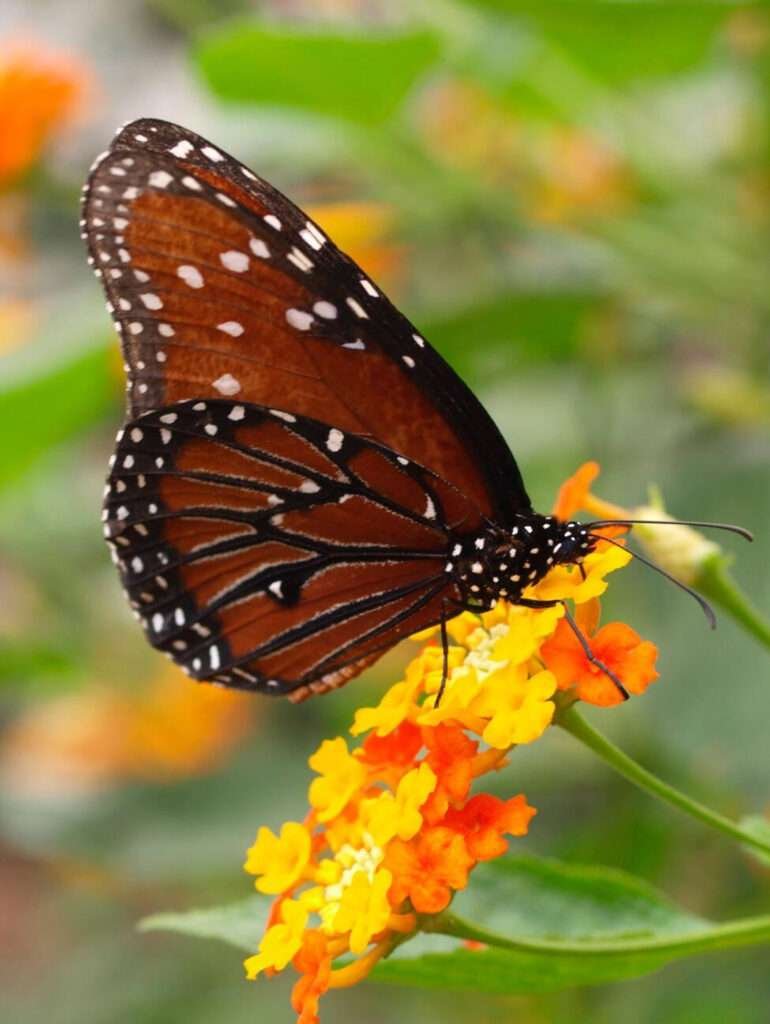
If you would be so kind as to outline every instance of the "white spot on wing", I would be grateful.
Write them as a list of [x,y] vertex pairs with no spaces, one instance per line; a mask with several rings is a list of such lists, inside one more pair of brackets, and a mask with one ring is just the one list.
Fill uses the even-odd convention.
[[199,270],[195,266],[184,264],[177,267],[177,276],[181,278],[189,287],[197,289],[204,287],[204,280]]
[[169,149],[169,153],[183,160],[194,149],[193,144],[186,139],[181,140],[175,145]]
[[300,250],[294,246],[287,256],[288,261],[304,272],[308,272],[313,269],[314,265],[312,261]]
[[361,319],[368,319],[368,315],[358,301],[352,297],[347,297],[345,301],[352,311]]
[[309,330],[312,324],[314,319],[312,315],[305,311],[290,308],[285,312],[286,319],[289,324],[299,330],[304,331]]
[[248,270],[249,266],[249,259],[247,255],[241,252],[233,250],[229,250],[220,254],[219,259],[223,266],[227,269],[237,273],[242,273]]
[[336,428],[332,428],[329,432],[326,443],[326,446],[329,451],[338,452],[342,447],[344,436],[342,432]]
[[165,188],[173,179],[172,175],[164,170],[159,170],[151,173],[148,180],[150,185],[159,188]]
[[213,387],[223,395],[229,397],[234,395],[242,389],[239,381],[230,374],[226,373],[213,382]]
[[319,316],[326,319],[336,319],[338,314],[337,307],[333,304],[325,300],[318,300],[313,307],[313,311]]
[[227,321],[217,325],[217,329],[233,337],[239,337],[244,333],[244,329],[243,325],[235,321]]
[[270,251],[265,242],[261,239],[255,238],[251,238],[249,242],[249,247],[254,255],[260,258],[265,259],[270,258]]

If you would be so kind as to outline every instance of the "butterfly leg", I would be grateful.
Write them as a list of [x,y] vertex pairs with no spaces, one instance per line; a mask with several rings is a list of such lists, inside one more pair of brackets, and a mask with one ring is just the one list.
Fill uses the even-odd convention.
[[434,707],[438,707],[443,696],[448,678],[449,669],[448,660],[449,647],[446,621],[447,623],[447,600],[442,601],[442,610],[440,624],[440,631],[443,657],[442,668],[442,677],[439,689],[434,703]]
[[565,615],[565,620],[578,640],[588,661],[608,676],[615,686],[624,701],[629,699],[629,693],[614,672],[593,654],[588,641],[570,611],[565,601],[539,601],[531,599],[520,599],[517,603],[525,607],[538,608],[552,607],[558,604],[562,604]]

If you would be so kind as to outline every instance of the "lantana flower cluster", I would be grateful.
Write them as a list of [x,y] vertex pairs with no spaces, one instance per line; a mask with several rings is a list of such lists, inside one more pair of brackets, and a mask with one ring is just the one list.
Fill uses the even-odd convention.
[[[303,822],[285,822],[278,834],[262,826],[244,864],[260,892],[276,896],[258,952],[245,961],[248,978],[282,971],[291,963],[299,975],[291,1000],[302,1024],[316,1022],[319,997],[327,988],[349,986],[366,976],[379,959],[426,924],[426,915],[441,915],[478,863],[504,855],[510,837],[525,836],[535,811],[521,793],[506,800],[474,789],[477,779],[504,766],[511,748],[536,741],[553,721],[559,690],[595,704],[610,705],[622,700],[616,684],[590,660],[564,618],[563,605],[533,609],[500,602],[480,615],[464,612],[449,623],[448,679],[440,702],[435,705],[443,674],[444,653],[435,629],[416,638],[423,648],[376,706],[359,708],[350,729],[352,744],[343,737],[325,740],[308,761],[315,775],[308,792],[310,811]],[[636,695],[655,679],[656,648],[621,622],[599,627],[599,597],[607,587],[607,576],[630,562],[625,549],[602,542],[584,561],[582,568],[557,566],[524,596],[541,600],[568,599],[595,655]],[[583,500],[593,473],[584,468],[563,487],[555,512],[566,519]]]

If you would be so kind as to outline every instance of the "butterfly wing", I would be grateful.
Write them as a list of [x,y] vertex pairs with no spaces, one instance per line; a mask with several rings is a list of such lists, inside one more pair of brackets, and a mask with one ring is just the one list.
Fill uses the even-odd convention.
[[397,641],[439,620],[451,588],[445,569],[449,533],[481,526],[479,511],[462,494],[432,473],[378,443],[307,418],[248,403],[219,399],[179,402],[132,419],[119,436],[105,500],[105,530],[129,598],[152,644],[172,657],[193,677],[298,698],[341,685]]
[[128,404],[131,417],[187,398],[229,398],[278,408],[333,424],[340,430],[374,438],[455,484],[487,517],[504,526],[531,506],[514,459],[492,420],[470,390],[353,261],[337,249],[316,224],[271,185],[197,135],[167,122],[145,119],[125,126],[93,167],[85,191],[82,226],[91,261],[106,290],[109,309],[120,332],[128,376]]

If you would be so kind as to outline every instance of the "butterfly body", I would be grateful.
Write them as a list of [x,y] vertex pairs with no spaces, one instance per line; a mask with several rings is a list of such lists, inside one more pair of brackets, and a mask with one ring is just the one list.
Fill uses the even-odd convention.
[[533,512],[519,516],[511,530],[503,530],[491,525],[473,537],[457,536],[452,541],[445,570],[452,580],[457,592],[457,603],[468,609],[489,608],[500,598],[515,603],[521,600],[526,588],[539,582],[554,565],[576,563],[593,549],[594,544],[584,526],[575,522],[567,522]]
[[306,215],[264,180],[198,135],[166,122],[144,119],[125,126],[93,167],[84,191],[82,233],[120,335],[127,374],[127,421],[118,436],[105,498],[104,530],[131,604],[151,643],[195,678],[297,699],[340,686],[404,637],[443,621],[459,607],[489,607],[499,598],[523,602],[523,590],[559,562],[579,562],[592,546],[583,528],[534,513],[513,455],[488,414],[463,382],[372,281]]

